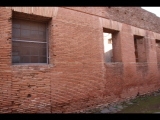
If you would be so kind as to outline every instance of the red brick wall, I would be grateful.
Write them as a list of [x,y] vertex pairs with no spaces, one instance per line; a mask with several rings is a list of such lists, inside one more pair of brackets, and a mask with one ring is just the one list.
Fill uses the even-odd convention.
[[66,7],[66,8],[75,10],[94,15],[105,18],[110,19],[124,23],[141,28],[152,31],[160,33],[160,28],[156,27],[160,25],[160,19],[156,15],[145,10],[140,8],[141,7]]
[[[30,7],[26,8],[20,7],[6,8],[0,7],[0,31],[1,35],[0,40],[0,92],[0,112],[15,113],[44,113],[71,112],[77,111],[100,104],[123,100],[128,98],[135,97],[138,93],[143,94],[153,91],[158,90],[160,84],[159,80],[160,76],[159,72],[160,68],[157,64],[157,58],[156,47],[154,39],[158,39],[152,31],[146,31],[149,29],[138,25],[137,28],[140,32],[136,34],[143,34],[146,40],[146,45],[147,63],[135,63],[134,46],[134,31],[133,26],[129,25],[127,17],[123,16],[126,20],[123,24],[121,20],[117,20],[120,22],[115,22],[116,17],[111,15],[118,8],[111,8],[113,11],[106,7],[96,7],[98,8],[90,7],[85,8],[77,7],[72,8],[51,7],[47,8],[39,7],[34,8]],[[12,65],[11,60],[11,54],[12,50],[11,45],[12,44],[11,39],[12,26],[11,22],[12,10],[19,12],[31,14],[45,17],[52,18],[49,22],[49,65]],[[120,53],[118,62],[104,64],[103,31],[103,27],[109,28],[115,30],[120,30],[116,37],[118,41],[116,50]],[[131,8],[129,10],[140,10],[137,8]],[[121,8],[120,11],[129,9],[127,8]],[[134,19],[133,22],[129,22],[134,25]],[[148,23],[152,25],[156,23]],[[143,28],[143,30],[139,30],[139,28]],[[106,21],[111,20],[110,23]],[[151,29],[156,29],[148,27]]]
[[7,112],[11,112],[11,91],[12,93],[11,89],[12,79],[11,62],[11,11],[10,9],[0,8],[0,112],[3,113]]

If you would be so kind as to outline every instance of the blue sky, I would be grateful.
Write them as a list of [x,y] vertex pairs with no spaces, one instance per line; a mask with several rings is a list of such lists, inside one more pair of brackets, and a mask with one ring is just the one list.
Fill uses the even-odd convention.
[[157,15],[159,18],[160,16],[160,7],[140,7],[142,8]]

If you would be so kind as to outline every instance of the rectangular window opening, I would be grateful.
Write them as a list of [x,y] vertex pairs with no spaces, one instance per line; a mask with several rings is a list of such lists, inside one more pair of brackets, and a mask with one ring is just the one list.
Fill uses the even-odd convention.
[[103,34],[104,44],[104,52],[105,62],[113,62],[113,52],[112,49],[113,51],[112,38],[112,33],[108,33],[104,32]]
[[105,28],[103,28],[103,35],[104,51],[104,59],[105,63],[117,62],[121,62],[120,46],[119,43],[120,45],[118,38],[118,31],[113,30]]
[[12,62],[13,64],[28,63],[48,63],[48,43],[47,36],[48,32],[47,30],[48,24],[45,22],[37,22],[28,20],[24,20],[15,18],[12,21]]
[[140,36],[134,35],[134,41],[135,55],[135,61],[138,62],[147,62],[146,53],[146,45],[145,40],[143,36]]
[[160,64],[160,40],[156,39],[156,47],[157,59],[158,64]]

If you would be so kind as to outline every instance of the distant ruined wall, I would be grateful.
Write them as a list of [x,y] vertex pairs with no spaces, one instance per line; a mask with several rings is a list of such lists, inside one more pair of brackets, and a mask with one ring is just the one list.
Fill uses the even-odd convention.
[[113,20],[124,23],[140,28],[152,31],[159,33],[160,33],[160,28],[156,27],[160,25],[160,21],[159,17],[158,17],[154,14],[147,11],[139,7],[67,7],[67,8],[76,10],[84,12],[89,14],[98,15],[98,16]]

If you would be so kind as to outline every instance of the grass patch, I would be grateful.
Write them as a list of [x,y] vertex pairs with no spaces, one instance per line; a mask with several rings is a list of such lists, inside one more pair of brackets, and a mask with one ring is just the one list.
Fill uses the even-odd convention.
[[151,113],[160,112],[160,95],[155,96],[153,95],[149,95],[151,96],[147,96],[143,97],[145,96],[138,97],[135,99],[134,99],[130,101],[134,104],[129,105],[126,103],[122,105],[124,105],[128,106],[117,113]]

